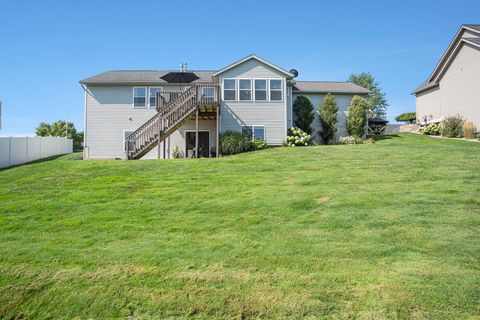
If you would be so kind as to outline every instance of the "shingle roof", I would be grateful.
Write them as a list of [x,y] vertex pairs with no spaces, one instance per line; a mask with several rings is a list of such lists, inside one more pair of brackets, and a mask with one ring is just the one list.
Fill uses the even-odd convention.
[[430,83],[425,83],[425,82],[419,86],[414,90],[412,94],[417,94],[430,89],[439,85],[440,84],[432,82]]
[[[98,74],[80,81],[83,84],[107,84],[112,85],[117,84],[132,84],[136,85],[159,84],[166,84],[167,82],[160,78],[170,72],[176,72],[169,70],[115,70]],[[204,70],[196,70],[190,71],[197,75],[200,79],[195,80],[194,83],[201,82],[210,82],[214,71]]]
[[293,87],[293,91],[302,92],[307,92],[330,93],[350,93],[367,94],[371,91],[362,87],[351,82],[338,82],[316,81],[297,81]]
[[464,24],[463,26],[473,29],[480,31],[480,25],[478,24]]

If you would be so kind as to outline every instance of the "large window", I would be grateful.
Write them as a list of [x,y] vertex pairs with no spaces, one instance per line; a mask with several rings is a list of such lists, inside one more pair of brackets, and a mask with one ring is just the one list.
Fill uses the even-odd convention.
[[242,126],[242,133],[247,136],[253,140],[260,140],[265,141],[265,126],[263,125],[253,125],[251,126]]
[[161,89],[160,87],[150,87],[149,90],[149,104],[150,108],[154,108],[156,107],[157,93],[162,90]]
[[239,100],[244,101],[251,101],[252,99],[252,80],[250,79],[239,79]]
[[236,80],[234,79],[224,79],[223,82],[223,99],[226,101],[232,101],[236,100]]
[[266,101],[267,99],[267,80],[265,79],[255,79],[254,82],[254,93],[255,101]]
[[282,101],[283,92],[282,85],[282,80],[280,79],[270,79],[270,101]]
[[146,106],[146,94],[147,90],[146,87],[135,87],[133,88],[134,104],[134,108],[145,108]]

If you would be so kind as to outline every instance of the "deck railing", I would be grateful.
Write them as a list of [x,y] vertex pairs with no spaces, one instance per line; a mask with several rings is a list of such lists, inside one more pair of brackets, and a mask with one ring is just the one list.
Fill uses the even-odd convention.
[[[133,159],[141,157],[147,152],[152,149],[155,144],[169,136],[180,123],[199,106],[204,105],[220,105],[220,88],[218,84],[210,83],[194,84],[185,91],[161,91],[157,93],[157,107],[158,113],[151,118],[126,138],[125,143],[125,148],[127,155],[127,159]],[[165,97],[161,95],[169,92]],[[166,103],[167,99],[171,101]]]

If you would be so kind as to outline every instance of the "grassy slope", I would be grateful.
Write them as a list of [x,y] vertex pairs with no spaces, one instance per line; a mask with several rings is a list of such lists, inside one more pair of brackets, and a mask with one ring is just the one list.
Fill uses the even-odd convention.
[[173,317],[273,317],[392,318],[457,318],[480,315],[480,144],[404,134],[369,145],[274,149],[220,159],[156,161],[68,161],[71,156],[0,171],[0,317],[52,318]]

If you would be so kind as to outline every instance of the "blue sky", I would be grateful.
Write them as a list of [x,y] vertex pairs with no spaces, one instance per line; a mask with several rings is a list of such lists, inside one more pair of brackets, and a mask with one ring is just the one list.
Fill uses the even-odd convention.
[[352,73],[371,72],[381,84],[391,105],[388,111],[389,119],[402,112],[415,111],[415,102],[410,92],[426,78],[462,23],[480,23],[480,1],[255,1],[87,1],[12,1],[0,0],[0,99],[3,103],[3,124],[0,135],[32,135],[40,120],[50,122],[67,117],[79,129],[83,129],[83,93],[78,81],[89,76],[111,69],[177,69],[180,62],[188,62],[189,69],[219,69],[251,53],[255,53],[286,69],[296,68],[299,72],[299,80],[319,80],[344,81]]

